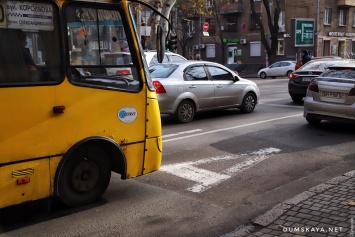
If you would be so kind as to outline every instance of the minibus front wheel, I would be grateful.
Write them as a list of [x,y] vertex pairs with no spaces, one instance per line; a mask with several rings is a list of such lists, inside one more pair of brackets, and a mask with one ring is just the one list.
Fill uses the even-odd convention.
[[75,207],[85,205],[98,199],[106,190],[111,177],[111,169],[108,156],[99,146],[90,146],[86,145],[74,150],[66,159],[62,165],[58,176],[57,193],[61,201],[65,204],[71,207]]

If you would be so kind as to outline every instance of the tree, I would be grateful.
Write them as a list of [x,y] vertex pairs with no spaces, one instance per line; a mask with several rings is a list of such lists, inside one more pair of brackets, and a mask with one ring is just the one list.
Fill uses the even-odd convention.
[[209,9],[206,8],[206,0],[176,0],[176,6],[178,10],[178,16],[180,20],[180,24],[176,32],[178,35],[178,40],[181,46],[182,50],[182,55],[186,57],[187,51],[186,53],[187,48],[186,47],[188,42],[195,34],[199,27],[198,25],[201,24],[200,20],[200,16],[203,16],[209,14]]
[[[163,31],[163,37],[167,38],[166,37],[168,33],[168,28],[169,26],[167,21],[159,16],[158,14],[153,13],[150,20],[151,24],[151,30],[149,48],[152,49],[156,49],[156,47],[155,43],[157,26],[161,24]],[[154,0],[153,5],[158,11],[168,18],[169,18],[171,10],[174,5],[176,1],[177,0]]]
[[[266,29],[260,16],[256,13],[254,0],[250,0],[250,3],[252,15],[256,23],[260,28],[261,41],[266,51],[268,58],[270,64],[276,62],[276,56],[278,44],[278,40],[279,24],[278,26],[280,11],[281,13],[280,4],[280,0],[262,0],[264,6],[266,11],[267,25],[268,29]],[[271,14],[272,9],[274,12],[272,16],[272,12]],[[275,3],[276,5],[271,4]],[[269,38],[266,37],[269,35]],[[265,31],[268,30],[268,32]]]
[[210,7],[208,12],[210,16],[212,16],[215,21],[216,25],[216,36],[211,38],[214,38],[217,44],[221,49],[222,55],[222,60],[224,61],[220,62],[223,64],[226,57],[225,56],[225,46],[226,46],[223,40],[224,37],[223,32],[222,30],[221,32],[222,21],[220,12],[223,6],[224,7],[230,7],[231,4],[230,1],[226,0],[215,0],[213,6]]

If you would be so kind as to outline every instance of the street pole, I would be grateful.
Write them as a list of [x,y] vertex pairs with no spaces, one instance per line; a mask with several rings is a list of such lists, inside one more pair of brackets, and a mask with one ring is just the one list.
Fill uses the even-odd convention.
[[314,49],[315,55],[313,56],[319,56],[318,53],[319,44],[318,39],[319,35],[318,37],[319,31],[319,23],[320,7],[320,0],[317,0],[317,4],[316,21],[316,25],[315,42],[315,51]]
[[201,58],[201,48],[200,48],[202,37],[202,15],[200,15],[200,19],[199,22],[200,20],[199,25],[200,29],[199,38],[199,42],[198,46],[200,58]]

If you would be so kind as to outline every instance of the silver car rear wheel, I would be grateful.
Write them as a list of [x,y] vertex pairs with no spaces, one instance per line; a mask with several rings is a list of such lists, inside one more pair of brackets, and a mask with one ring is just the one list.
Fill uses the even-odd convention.
[[244,98],[242,104],[241,111],[244,113],[251,113],[255,109],[256,103],[256,96],[252,93],[247,93]]
[[194,118],[195,112],[195,108],[192,102],[187,100],[185,100],[180,103],[175,113],[175,117],[178,123],[186,123],[190,122]]

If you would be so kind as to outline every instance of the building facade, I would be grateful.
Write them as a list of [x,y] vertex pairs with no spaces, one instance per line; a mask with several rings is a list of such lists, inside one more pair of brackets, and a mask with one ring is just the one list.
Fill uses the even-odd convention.
[[[355,58],[355,0],[300,0],[296,1],[290,0],[279,0],[281,10],[278,23],[279,27],[277,52],[276,61],[287,60],[297,60],[300,56],[300,52],[306,48],[312,56],[338,56],[344,58]],[[190,27],[185,45],[184,56],[200,54],[205,60],[218,62],[224,64],[242,64],[263,66],[268,65],[268,59],[263,44],[261,43],[260,28],[256,23],[251,14],[250,0],[231,0],[220,4],[216,1],[206,1],[207,8],[215,11],[219,15],[207,14],[192,17],[188,19],[193,27]],[[270,38],[265,7],[261,0],[254,0],[255,10],[262,20],[265,29],[266,39]],[[270,0],[270,10],[273,15],[277,0]]]

